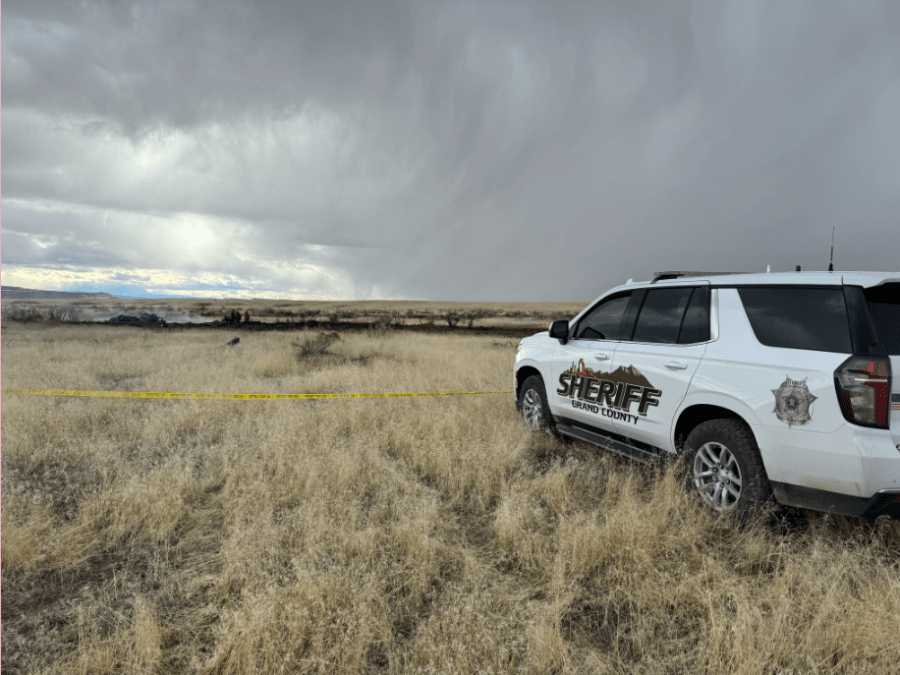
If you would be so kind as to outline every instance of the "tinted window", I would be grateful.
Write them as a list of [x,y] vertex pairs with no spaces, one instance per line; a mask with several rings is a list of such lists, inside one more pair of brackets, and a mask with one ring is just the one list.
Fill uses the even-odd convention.
[[690,344],[709,341],[709,287],[700,287],[695,289],[687,309],[678,339],[680,344]]
[[866,298],[870,313],[875,323],[879,342],[884,345],[889,355],[900,355],[900,284],[892,283],[864,290],[864,294]]
[[633,341],[649,343],[676,343],[683,317],[693,290],[693,288],[682,288],[651,289],[647,293],[636,322]]
[[852,353],[848,318],[842,287],[803,288],[793,287],[738,287],[738,291],[757,339],[764,345],[783,348],[844,353]]
[[577,327],[574,337],[578,339],[618,339],[618,329],[630,297],[630,292],[626,294],[617,296],[601,302],[582,318]]

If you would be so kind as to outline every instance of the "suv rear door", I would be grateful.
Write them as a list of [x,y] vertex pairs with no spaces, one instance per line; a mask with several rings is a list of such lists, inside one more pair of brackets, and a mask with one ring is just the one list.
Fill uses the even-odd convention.
[[860,452],[855,444],[846,442],[846,438],[832,435],[846,425],[835,389],[835,372],[854,352],[845,288],[836,276],[833,284],[738,284],[718,289],[721,347],[710,346],[699,369],[695,385],[705,385],[708,392],[713,383],[749,409],[747,420],[755,437],[770,481],[860,497]]
[[649,288],[644,292],[636,319],[626,330],[616,350],[610,379],[618,383],[612,417],[616,433],[660,447],[672,450],[669,438],[676,410],[684,398],[710,339],[709,282],[692,283]]

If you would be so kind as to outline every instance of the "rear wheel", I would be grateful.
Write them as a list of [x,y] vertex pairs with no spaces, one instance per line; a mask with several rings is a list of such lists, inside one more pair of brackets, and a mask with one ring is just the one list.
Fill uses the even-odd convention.
[[699,496],[706,506],[717,511],[752,511],[757,509],[769,499],[772,493],[754,437],[745,424],[737,419],[714,419],[701,423],[691,431],[685,443],[684,460],[685,477],[688,487]]
[[552,420],[549,410],[545,388],[541,376],[533,375],[526,379],[520,391],[520,406],[525,423],[533,430],[548,429],[552,427]]

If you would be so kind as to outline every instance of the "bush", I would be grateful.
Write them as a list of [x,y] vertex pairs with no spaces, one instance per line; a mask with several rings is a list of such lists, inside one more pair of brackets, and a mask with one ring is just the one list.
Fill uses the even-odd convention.
[[337,332],[333,331],[329,332],[325,331],[321,331],[315,336],[302,343],[291,343],[297,349],[295,355],[298,360],[316,356],[322,356],[327,354],[330,347],[336,342],[341,340],[341,336]]
[[4,320],[26,323],[35,322],[43,322],[56,323],[77,320],[76,315],[72,310],[56,305],[51,305],[44,312],[40,307],[32,306],[20,306],[15,305],[3,311],[3,316]]
[[480,309],[479,310],[475,310],[463,313],[463,316],[468,323],[468,327],[472,329],[474,321],[480,319],[485,318],[491,316],[491,313],[486,310]]

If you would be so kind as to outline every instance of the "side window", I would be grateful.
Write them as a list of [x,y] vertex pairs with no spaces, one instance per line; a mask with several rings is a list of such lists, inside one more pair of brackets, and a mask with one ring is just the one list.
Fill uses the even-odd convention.
[[633,338],[634,342],[673,344],[677,342],[683,318],[693,291],[693,288],[664,288],[649,290],[638,315]]
[[695,288],[687,309],[678,338],[678,344],[694,344],[708,341],[710,337],[709,299],[710,295],[708,286]]
[[879,341],[883,343],[888,354],[892,356],[900,355],[900,283],[889,283],[884,285],[864,290],[870,313],[875,323]]
[[841,353],[852,353],[849,323],[843,289],[839,287],[792,287],[784,286],[762,287],[739,287],[738,291],[756,337],[763,345],[782,348]]
[[628,292],[603,301],[592,309],[580,320],[575,330],[573,337],[579,339],[611,340],[618,339],[618,329],[632,292]]

